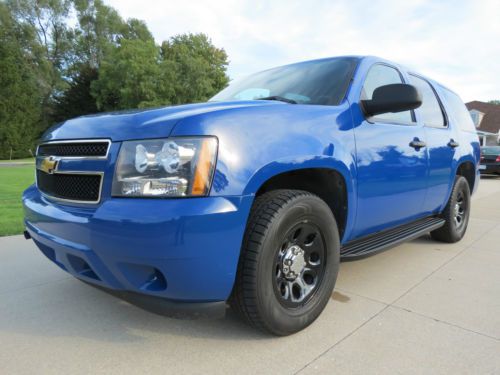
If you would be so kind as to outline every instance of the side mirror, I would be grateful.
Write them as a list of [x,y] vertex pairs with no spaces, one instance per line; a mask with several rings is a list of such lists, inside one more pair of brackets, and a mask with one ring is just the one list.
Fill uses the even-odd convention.
[[421,96],[416,87],[408,84],[399,83],[381,86],[375,89],[371,100],[361,100],[361,104],[364,112],[367,116],[374,116],[380,114],[392,112],[400,112],[415,109],[421,106],[422,102]]

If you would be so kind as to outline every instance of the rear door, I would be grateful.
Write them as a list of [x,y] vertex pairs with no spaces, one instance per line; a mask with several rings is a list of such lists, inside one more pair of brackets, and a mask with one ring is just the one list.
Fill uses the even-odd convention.
[[[412,111],[396,113],[389,113],[362,119],[360,124],[354,123],[354,130],[356,142],[357,185],[358,191],[357,212],[355,228],[352,235],[355,238],[408,222],[422,215],[422,209],[427,187],[427,153],[425,147],[415,147],[411,145],[414,141],[425,142],[426,138],[423,127],[416,122]],[[371,99],[374,90],[378,87],[389,84],[404,82],[403,75],[396,67],[383,63],[376,63],[366,72],[360,99]]]
[[409,78],[411,84],[417,87],[421,94],[423,102],[421,106],[415,110],[418,122],[423,126],[427,142],[428,161],[429,169],[427,193],[424,202],[423,210],[428,214],[438,212],[447,200],[448,193],[450,189],[451,178],[455,173],[452,169],[455,164],[453,161],[458,155],[459,138],[454,129],[450,126],[442,104],[436,92],[431,83],[422,77],[410,73]]

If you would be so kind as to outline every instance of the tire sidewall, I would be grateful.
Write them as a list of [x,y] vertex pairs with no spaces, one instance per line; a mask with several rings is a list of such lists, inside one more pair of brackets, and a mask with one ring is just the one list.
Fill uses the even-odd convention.
[[[269,227],[262,245],[262,250],[259,255],[257,277],[257,308],[267,324],[267,328],[277,334],[289,334],[304,328],[313,322],[320,314],[328,302],[334,287],[338,272],[340,253],[339,237],[335,220],[328,206],[318,197],[309,195],[297,197],[288,202],[280,209]],[[278,300],[274,288],[274,272],[273,267],[276,254],[282,243],[283,237],[292,227],[304,221],[312,222],[318,227],[324,240],[326,259],[326,267],[320,285],[311,298],[303,307],[292,309],[285,308]]]
[[[464,177],[460,176],[456,180],[452,195],[450,201],[450,206],[448,212],[449,217],[445,219],[449,220],[451,228],[451,233],[456,241],[460,240],[464,235],[467,229],[469,221],[471,204],[470,193],[469,185],[467,181]],[[454,216],[455,215],[454,208],[457,202],[458,194],[462,190],[466,206],[465,218],[465,222],[460,229],[457,227]]]

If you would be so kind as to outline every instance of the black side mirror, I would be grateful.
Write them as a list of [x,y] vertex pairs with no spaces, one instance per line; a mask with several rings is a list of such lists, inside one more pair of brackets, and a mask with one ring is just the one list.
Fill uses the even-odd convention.
[[414,109],[420,107],[422,103],[422,98],[416,87],[408,84],[399,83],[381,86],[375,89],[371,100],[361,100],[362,107],[364,112],[367,116],[374,116],[380,114],[391,112],[400,112]]

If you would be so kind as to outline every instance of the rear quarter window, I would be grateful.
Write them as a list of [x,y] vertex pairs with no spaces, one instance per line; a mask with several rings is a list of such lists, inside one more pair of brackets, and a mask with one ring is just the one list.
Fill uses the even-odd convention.
[[442,95],[445,100],[448,116],[451,116],[453,124],[463,131],[476,134],[476,129],[473,122],[471,117],[465,105],[462,101],[458,95],[448,90],[449,89],[442,88]]

